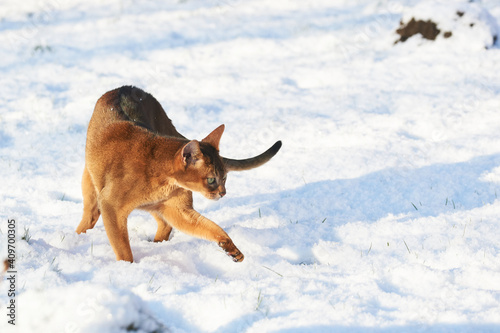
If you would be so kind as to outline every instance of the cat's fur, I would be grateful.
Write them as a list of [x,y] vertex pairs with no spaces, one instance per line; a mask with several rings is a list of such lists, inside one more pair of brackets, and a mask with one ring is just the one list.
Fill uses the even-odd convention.
[[219,156],[219,142],[225,126],[220,126],[201,141],[188,140],[177,131],[159,103],[154,97],[138,88],[125,86],[106,93],[98,100],[88,127],[84,170],[82,180],[82,187],[84,208],[82,220],[76,230],[79,234],[93,228],[101,214],[108,238],[118,260],[134,261],[128,236],[127,217],[135,209],[141,209],[150,212],[158,223],[158,227],[154,242],[168,240],[172,227],[191,235],[216,242],[235,261],[242,261],[244,257],[223,229],[193,209],[192,191],[199,192],[208,198],[217,200],[225,195],[226,172],[234,170],[244,170],[256,167],[265,163],[277,153],[281,146],[280,140],[263,154],[246,160],[233,160]]

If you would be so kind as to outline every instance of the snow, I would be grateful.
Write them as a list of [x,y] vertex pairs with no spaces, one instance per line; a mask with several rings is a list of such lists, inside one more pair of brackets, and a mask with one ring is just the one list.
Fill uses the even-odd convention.
[[[500,143],[500,86],[498,45],[485,49],[483,43],[500,21],[500,7],[496,0],[445,2],[453,15],[457,8],[472,7],[469,17],[477,21],[472,30],[432,42],[416,36],[395,45],[400,19],[418,13],[460,30],[453,18],[446,16],[443,2],[346,0],[330,1],[200,1],[96,1],[27,0],[22,2],[4,1],[0,7],[0,177],[0,258],[7,257],[7,220],[15,219],[17,225],[17,327],[7,324],[8,284],[5,277],[0,285],[0,332],[42,332],[500,332]],[[156,224],[150,215],[135,211],[129,218],[129,230],[135,263],[116,262],[101,221],[84,236],[74,233],[82,214],[80,179],[83,168],[86,130],[95,102],[105,91],[127,84],[137,85],[156,96],[180,132],[190,138],[201,139],[223,122],[227,126],[220,145],[223,156],[241,159],[262,152],[279,139],[284,146],[271,162],[253,171],[229,174],[226,197],[214,203],[196,195],[195,208],[225,229],[245,256],[243,263],[234,263],[214,244],[176,232],[169,242],[153,243]]]

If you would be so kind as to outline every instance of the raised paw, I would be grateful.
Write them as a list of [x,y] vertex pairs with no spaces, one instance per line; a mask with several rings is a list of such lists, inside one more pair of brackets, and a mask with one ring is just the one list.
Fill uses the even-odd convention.
[[230,239],[226,239],[224,240],[219,242],[218,245],[225,251],[227,255],[231,257],[234,262],[240,262],[244,260],[244,256],[236,247]]

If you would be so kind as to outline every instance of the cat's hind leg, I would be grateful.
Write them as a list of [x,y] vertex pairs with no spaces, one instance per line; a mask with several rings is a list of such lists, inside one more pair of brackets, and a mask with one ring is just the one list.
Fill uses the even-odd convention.
[[152,216],[154,217],[158,224],[158,228],[153,242],[157,242],[168,241],[172,228],[159,213],[155,212],[151,212]]
[[95,225],[98,220],[100,215],[100,211],[98,207],[97,194],[93,183],[89,173],[86,167],[85,167],[82,178],[82,183],[83,205],[83,214],[82,219],[76,230],[77,234],[84,233],[89,229],[92,229]]

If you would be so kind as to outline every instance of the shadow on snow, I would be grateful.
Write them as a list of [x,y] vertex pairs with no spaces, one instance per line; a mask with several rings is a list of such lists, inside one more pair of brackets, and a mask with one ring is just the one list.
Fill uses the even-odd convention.
[[224,204],[230,207],[234,206],[253,205],[267,215],[276,215],[287,221],[309,221],[322,222],[325,218],[331,223],[340,224],[358,221],[374,222],[389,215],[408,214],[415,217],[437,216],[443,213],[459,210],[470,210],[493,202],[497,197],[498,184],[482,180],[482,176],[500,165],[500,154],[478,157],[469,161],[452,164],[437,164],[416,169],[385,169],[354,179],[329,180],[308,184],[298,188],[271,194],[243,197],[229,200]]

